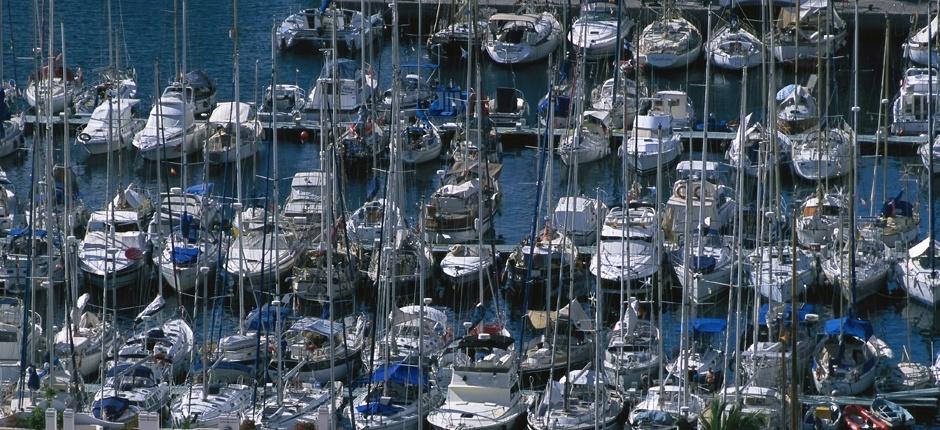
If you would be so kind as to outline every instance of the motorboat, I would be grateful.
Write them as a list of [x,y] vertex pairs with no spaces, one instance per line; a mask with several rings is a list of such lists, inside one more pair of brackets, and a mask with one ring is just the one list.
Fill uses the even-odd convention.
[[298,121],[302,118],[302,113],[306,105],[307,95],[306,91],[302,88],[293,84],[278,84],[273,88],[269,86],[265,88],[261,106],[258,110],[257,117],[264,124],[269,124],[273,121],[280,123],[292,123]]
[[98,313],[88,309],[92,297],[86,292],[78,298],[74,307],[69,310],[71,317],[69,324],[61,329],[55,336],[55,350],[56,356],[80,374],[83,379],[92,377],[100,372],[101,364],[117,337],[110,322],[104,321]]
[[898,404],[883,397],[876,397],[872,402],[870,406],[871,414],[876,418],[886,423],[893,428],[903,428],[912,427],[915,422],[914,418],[908,410]]
[[86,228],[86,234],[79,246],[79,263],[87,283],[96,287],[116,290],[137,285],[144,280],[148,265],[150,247],[138,213],[134,211],[113,211],[103,210],[92,213]]
[[568,165],[590,163],[605,158],[610,152],[611,126],[610,113],[605,111],[588,110],[583,113],[579,127],[573,134],[563,137],[558,151],[563,161]]
[[842,406],[832,402],[830,403],[811,405],[805,413],[802,422],[802,430],[834,430],[839,429],[843,420]]
[[611,430],[620,428],[620,421],[624,408],[624,400],[619,391],[609,387],[604,373],[586,367],[582,369],[569,372],[558,381],[551,380],[537,402],[533,402],[527,417],[528,429],[535,430],[557,429],[574,430],[606,429]]
[[529,106],[522,92],[516,88],[508,87],[497,87],[495,97],[486,101],[486,111],[489,119],[495,127],[518,127],[525,126],[529,112]]
[[557,226],[576,246],[590,245],[596,242],[599,228],[598,221],[604,219],[607,213],[607,207],[602,201],[583,196],[566,196],[560,198],[553,211],[552,215],[553,225]]
[[423,212],[425,235],[427,241],[435,243],[464,243],[476,240],[480,232],[485,234],[492,229],[492,220],[501,197],[501,192],[498,179],[502,168],[502,164],[476,161],[468,163],[456,162],[444,173],[441,179],[442,184],[428,199]]
[[184,79],[172,82],[165,88],[162,96],[175,96],[183,100],[183,90],[184,86],[186,90],[186,95],[185,99],[193,106],[192,112],[195,117],[201,117],[209,114],[216,106],[216,93],[217,89],[215,84],[205,71],[201,70],[196,70],[188,72],[184,75]]
[[854,130],[844,123],[842,127],[835,127],[826,129],[814,128],[808,131],[802,140],[796,142],[793,146],[793,153],[791,157],[794,171],[798,176],[806,180],[813,181],[842,177],[850,173],[852,169],[851,159],[852,143]]
[[641,64],[644,62],[654,69],[662,69],[677,68],[687,66],[698,58],[701,52],[702,36],[698,29],[689,21],[680,15],[677,9],[667,8],[663,14],[643,29],[639,37],[638,51]]
[[140,103],[139,99],[119,99],[102,102],[92,113],[86,125],[80,130],[75,142],[82,146],[92,155],[104,154],[111,151],[127,149],[131,147],[131,143],[134,137],[141,129],[143,124],[137,116],[137,110]]
[[817,192],[802,203],[800,213],[796,220],[796,228],[797,238],[800,245],[808,248],[821,247],[835,243],[838,237],[835,233],[837,230],[845,232],[849,222],[844,215],[848,203],[843,195],[839,193],[825,193]]
[[641,202],[632,202],[626,207],[615,207],[610,209],[604,219],[604,224],[601,231],[601,240],[599,253],[595,254],[590,261],[589,270],[594,277],[599,276],[604,282],[602,288],[606,294],[619,294],[622,281],[629,283],[635,288],[643,288],[640,283],[659,272],[662,260],[658,242],[662,236],[661,230],[657,224],[657,215],[654,206]]
[[[892,105],[892,121],[890,130],[893,135],[919,135],[928,132],[928,105],[938,106],[940,99],[940,81],[937,77],[937,70],[932,68],[909,68],[905,72],[900,84],[900,87]],[[937,130],[940,123],[940,115],[934,112],[933,129]],[[931,89],[934,93],[931,98]]]
[[824,59],[831,59],[846,43],[848,28],[845,22],[830,4],[829,0],[811,0],[799,3],[799,7],[785,7],[781,9],[774,31],[775,44],[772,53],[778,62],[789,62],[817,59],[817,55]]
[[643,105],[649,104],[649,107],[641,106],[641,110],[646,110],[648,116],[650,112],[658,112],[667,113],[672,117],[672,121],[671,125],[673,129],[689,129],[695,124],[696,116],[691,99],[686,92],[674,90],[657,91],[651,98],[640,100]]
[[682,148],[682,143],[679,135],[673,132],[673,119],[670,112],[657,111],[650,108],[644,109],[642,105],[640,110],[637,114],[633,125],[633,129],[626,142],[618,151],[619,156],[626,159],[628,167],[640,174],[648,174],[653,172],[661,166],[669,165],[677,160]]
[[699,303],[710,300],[726,290],[731,282],[732,272],[736,261],[736,257],[727,238],[720,235],[713,229],[706,227],[693,232],[691,236],[679,243],[678,249],[669,253],[670,260],[683,291]]
[[723,69],[736,70],[753,67],[760,64],[763,59],[763,42],[747,28],[741,25],[736,17],[732,17],[729,24],[719,27],[705,45],[705,50],[713,65]]
[[291,179],[290,192],[281,210],[281,218],[298,233],[311,230],[318,231],[322,226],[323,214],[326,204],[325,199],[328,198],[326,189],[330,179],[323,170],[316,170],[312,171],[297,171]]
[[818,345],[812,356],[812,377],[817,393],[837,393],[844,396],[852,396],[865,391],[872,387],[883,360],[890,358],[892,354],[890,348],[881,340],[874,336],[873,328],[869,321],[853,317],[846,317],[827,321],[825,325],[825,337]]
[[792,143],[789,137],[777,128],[775,137],[771,135],[771,131],[764,127],[760,122],[750,123],[751,116],[747,115],[743,133],[737,132],[731,142],[724,156],[729,164],[735,168],[742,168],[747,175],[752,178],[764,177],[779,166],[788,166]]
[[794,134],[800,133],[819,125],[819,114],[816,100],[808,87],[794,84],[789,84],[775,94],[778,127],[783,133]]
[[319,8],[311,9],[303,9],[287,17],[278,27],[276,34],[282,49],[293,49],[303,45],[311,46],[316,49],[329,48],[334,38],[339,46],[350,51],[357,51],[363,49],[361,45],[363,39],[368,43],[373,43],[384,34],[384,22],[381,11],[368,15],[360,11],[341,8],[330,8],[328,2],[324,2]]
[[[804,297],[809,288],[818,283],[818,262],[816,257],[809,251],[799,247],[794,253],[791,243],[782,243],[761,246],[752,251],[746,262],[746,266],[751,286],[756,289],[759,294],[773,303],[789,302],[792,297],[792,286],[796,284],[798,297]],[[793,269],[795,265],[795,274]]]
[[727,227],[731,226],[736,215],[738,203],[734,199],[735,191],[727,185],[733,183],[731,166],[718,162],[694,160],[681,162],[676,166],[677,178],[672,187],[672,192],[667,201],[663,216],[662,228],[667,242],[674,242],[698,228],[700,222],[707,220],[711,230],[719,232],[725,231]]
[[121,70],[108,66],[99,73],[99,79],[97,84],[88,85],[83,88],[75,88],[70,115],[82,118],[88,118],[96,108],[103,104],[111,103],[120,99],[136,99],[138,90],[136,69],[130,68]]
[[[264,130],[253,107],[247,103],[241,102],[224,102],[218,104],[212,112],[208,121],[208,140],[205,147],[205,157],[207,162],[211,164],[221,164],[233,162],[253,156],[262,142],[264,135]],[[236,142],[236,127],[238,131],[238,142]]]
[[[436,65],[424,63],[420,69],[415,65],[409,65],[409,68],[418,69],[413,73],[404,73],[399,79],[399,102],[398,107],[403,110],[427,108],[436,95],[434,90],[438,84],[435,74]],[[393,89],[389,88],[384,91],[382,98],[382,108],[388,110],[392,108],[393,96]],[[402,69],[406,69],[406,65],[401,65]]]
[[550,12],[543,12],[539,14],[495,14],[490,17],[484,47],[490,58],[495,62],[501,64],[519,64],[537,61],[545,58],[557,48],[561,41],[562,26]]
[[430,162],[439,159],[443,146],[442,140],[437,128],[429,122],[421,120],[416,120],[412,125],[403,128],[402,133],[402,137],[401,141],[403,146],[401,156],[402,161],[409,164],[420,164]]
[[604,0],[590,0],[582,3],[580,16],[573,22],[568,33],[568,40],[575,51],[582,52],[588,59],[598,59],[612,56],[632,32],[635,21],[625,13],[619,15],[620,7],[617,3]]
[[[938,36],[938,25],[940,25],[940,17],[934,16],[932,20],[925,26],[919,28],[915,31],[912,30],[910,35],[902,45],[903,57],[918,65],[932,67],[938,67],[938,50],[940,47],[937,43]],[[928,49],[932,43],[933,52],[928,52]]]
[[860,238],[856,240],[854,268],[855,281],[853,286],[852,273],[849,260],[849,253],[853,252],[843,238],[839,237],[837,242],[842,244],[844,249],[840,252],[833,252],[828,259],[822,262],[822,270],[829,283],[840,290],[843,297],[851,302],[860,302],[878,294],[886,284],[890,267],[887,257],[889,250],[883,241]]
[[294,232],[280,228],[275,230],[273,225],[264,226],[260,228],[240,232],[242,238],[231,242],[224,266],[229,278],[233,281],[244,277],[244,287],[250,291],[273,291],[273,286],[280,282],[292,273],[292,269],[297,261],[298,249],[297,237]]
[[494,263],[494,258],[492,253],[486,248],[482,246],[457,244],[450,247],[447,253],[441,261],[440,266],[445,278],[451,285],[456,286],[474,285],[481,275],[487,279]]
[[624,391],[634,387],[640,388],[650,385],[663,362],[659,352],[659,345],[662,341],[660,330],[649,320],[639,319],[639,303],[635,297],[631,297],[623,310],[623,317],[614,325],[613,330],[609,333],[607,346],[604,355],[604,369],[608,381]]
[[[10,296],[1,296],[0,301],[0,381],[8,382],[22,377],[24,367],[38,365],[41,358],[48,355],[43,328],[42,319],[34,310],[28,310],[24,307],[22,299]],[[27,345],[27,356],[21,355],[23,345]],[[30,355],[37,358],[35,362],[31,360]],[[32,346],[26,339],[34,341]]]
[[133,145],[144,158],[151,161],[176,159],[198,152],[206,128],[197,124],[194,119],[194,105],[185,103],[180,95],[176,93],[162,96],[152,108],[145,127],[134,136]]
[[521,386],[513,338],[505,335],[484,332],[476,335],[468,335],[455,341],[442,352],[442,356],[449,354],[450,374],[444,402],[429,413],[427,420],[433,429],[440,430],[459,428],[481,430],[494,430],[510,428],[524,415],[526,406],[520,390]]

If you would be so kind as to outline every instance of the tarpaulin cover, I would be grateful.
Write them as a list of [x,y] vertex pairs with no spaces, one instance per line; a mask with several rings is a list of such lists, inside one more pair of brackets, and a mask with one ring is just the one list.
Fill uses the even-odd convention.
[[837,335],[841,333],[865,340],[872,336],[873,332],[873,327],[869,321],[856,318],[842,317],[844,318],[833,319],[826,322],[825,327],[825,331],[827,335]]
[[427,383],[427,379],[421,373],[420,369],[416,366],[412,366],[399,363],[389,365],[387,364],[378,368],[374,373],[372,378],[372,382],[382,382],[386,380],[397,383],[402,384],[416,385],[423,382]]
[[195,263],[197,261],[199,253],[199,248],[183,247],[174,247],[172,254],[172,261],[176,264],[180,264],[182,265]]

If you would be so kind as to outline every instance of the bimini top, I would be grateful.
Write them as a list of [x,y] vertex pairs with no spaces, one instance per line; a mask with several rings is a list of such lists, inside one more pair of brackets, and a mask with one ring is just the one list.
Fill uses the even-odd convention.
[[844,318],[833,319],[826,322],[825,327],[825,333],[828,335],[836,335],[843,334],[852,336],[865,341],[873,335],[873,327],[869,321],[856,318],[842,317]]

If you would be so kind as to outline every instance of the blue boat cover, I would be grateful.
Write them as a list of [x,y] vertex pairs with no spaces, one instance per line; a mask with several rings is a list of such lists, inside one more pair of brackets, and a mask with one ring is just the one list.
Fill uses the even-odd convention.
[[189,194],[204,196],[211,194],[213,189],[213,183],[205,183],[193,185],[189,187],[184,191]]
[[[273,330],[275,326],[277,314],[277,309],[268,304],[264,304],[259,311],[257,307],[251,311],[246,318],[247,326],[249,330],[260,330],[264,328],[268,330]],[[293,311],[291,306],[282,304],[280,307],[280,314],[282,318],[287,319],[293,317]]]
[[[27,227],[15,227],[10,230],[9,235],[15,238],[22,236],[29,235],[31,230]],[[35,233],[35,237],[40,238],[44,238],[46,235],[46,231],[41,229],[37,229]]]
[[[798,321],[802,322],[805,321],[807,314],[816,313],[816,307],[814,304],[804,303],[805,304],[800,304],[797,310],[798,316]],[[767,325],[767,315],[770,309],[770,304],[763,304],[759,309],[759,316],[758,323],[761,325]],[[784,324],[789,324],[792,318],[791,316],[792,306],[790,303],[786,304],[783,312],[781,318]]]
[[377,401],[373,401],[366,404],[360,405],[356,407],[357,412],[369,415],[381,415],[386,416],[393,415],[403,408],[391,405],[384,405]]
[[[108,420],[120,417],[123,413],[130,405],[130,401],[124,398],[114,396],[96,400],[93,404],[93,414],[96,418]],[[105,413],[102,416],[101,411],[102,407]]]
[[173,263],[183,265],[195,263],[198,259],[199,254],[200,252],[198,248],[192,247],[174,247],[171,256]]
[[390,365],[387,364],[378,368],[374,373],[372,378],[372,382],[378,383],[386,380],[405,385],[416,385],[420,383],[427,383],[427,378],[423,375],[417,366],[406,365],[401,363],[395,363]]
[[710,256],[691,256],[691,263],[689,267],[691,270],[699,272],[710,272],[715,269],[717,262],[715,258]]
[[869,321],[857,318],[843,317],[844,318],[833,319],[826,322],[825,327],[825,331],[827,335],[838,335],[843,333],[860,339],[865,340],[872,336],[873,332],[873,327]]
[[699,317],[692,320],[692,327],[695,333],[700,334],[710,334],[721,333],[725,331],[727,325],[725,319]]

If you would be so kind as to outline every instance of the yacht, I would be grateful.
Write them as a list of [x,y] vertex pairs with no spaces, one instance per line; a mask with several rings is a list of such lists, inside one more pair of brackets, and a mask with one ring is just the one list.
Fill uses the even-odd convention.
[[199,143],[203,141],[202,137],[205,133],[205,128],[197,124],[194,119],[194,104],[184,104],[182,97],[177,93],[162,96],[152,108],[145,127],[134,136],[133,145],[145,159],[152,161],[170,159],[178,159],[184,156],[193,154],[199,150]]
[[[199,117],[203,117],[211,112],[216,107],[216,93],[217,89],[215,84],[205,71],[201,70],[194,70],[185,74],[186,99],[194,108],[192,111],[194,116]],[[184,81],[173,81],[164,89],[163,96],[173,96],[182,99]]]
[[[836,11],[834,6],[830,6],[829,0],[811,0],[799,4],[799,8],[793,7],[786,7],[782,8],[777,20],[774,37],[775,43],[772,54],[779,62],[791,62],[803,60],[815,60],[819,54],[823,59],[833,58],[838,50],[842,48],[846,43],[848,28],[845,22]],[[806,65],[812,62],[806,61]]]
[[289,16],[278,26],[277,35],[281,49],[292,49],[305,44],[310,45],[316,49],[329,48],[334,36],[339,46],[350,51],[357,51],[362,49],[361,43],[363,39],[368,43],[372,43],[382,36],[384,32],[384,23],[381,10],[369,16],[359,11],[341,8],[329,8],[329,3],[325,2],[317,9],[303,9]]
[[[940,82],[937,78],[937,70],[932,68],[915,68],[908,68],[904,73],[899,89],[892,106],[892,114],[891,133],[897,135],[918,135],[926,133],[928,129],[928,104],[932,104],[935,110],[940,100]],[[938,130],[940,114],[934,111],[933,129]],[[931,98],[931,88],[934,94]]]
[[140,103],[139,99],[119,99],[102,102],[92,113],[87,123],[80,131],[75,141],[92,155],[104,154],[111,151],[127,149],[131,147],[131,143],[136,133],[140,131],[143,125],[137,116],[136,112]]
[[[208,121],[208,138],[205,149],[206,161],[211,164],[222,164],[237,161],[254,156],[264,137],[264,131],[253,107],[247,103],[241,102],[225,102],[218,104],[211,114]],[[235,128],[239,129],[239,142],[236,142]]]
[[661,250],[657,247],[662,234],[657,222],[656,210],[652,205],[642,202],[630,202],[627,207],[615,207],[610,209],[605,217],[601,232],[600,251],[592,257],[589,267],[590,274],[603,280],[602,289],[606,294],[619,294],[622,281],[629,282],[634,289],[643,289],[641,282],[651,277],[660,270],[661,262]]
[[701,52],[702,36],[698,29],[689,21],[680,15],[677,9],[669,7],[661,16],[645,27],[639,37],[639,43],[638,50],[641,63],[644,61],[654,69],[662,69],[677,68],[687,66],[698,58]]
[[484,45],[486,52],[493,61],[500,64],[518,64],[537,61],[545,58],[555,50],[561,41],[562,26],[554,16],[547,11],[540,14],[494,14],[489,19],[489,24]]
[[853,317],[847,317],[826,321],[825,326],[825,337],[818,345],[812,356],[812,378],[818,393],[831,393],[835,391],[838,395],[851,396],[864,392],[872,387],[883,360],[890,358],[892,353],[885,343],[875,336],[870,322]]
[[718,162],[694,160],[696,161],[682,161],[676,166],[677,178],[672,187],[672,192],[666,203],[662,225],[666,240],[670,242],[675,242],[687,233],[696,230],[700,220],[707,220],[711,229],[720,232],[730,226],[736,214],[738,204],[734,199],[735,191],[727,185],[733,183],[730,166]]
[[553,224],[562,230],[569,239],[573,241],[576,246],[590,245],[596,242],[599,227],[597,224],[599,219],[604,219],[607,213],[607,206],[601,201],[583,196],[561,197],[554,209],[552,214]]
[[573,23],[568,33],[568,40],[576,52],[583,52],[588,59],[599,59],[615,55],[617,50],[632,32],[635,22],[626,13],[622,13],[618,20],[618,14],[620,7],[617,3],[604,0],[589,0],[582,3],[580,16]]

